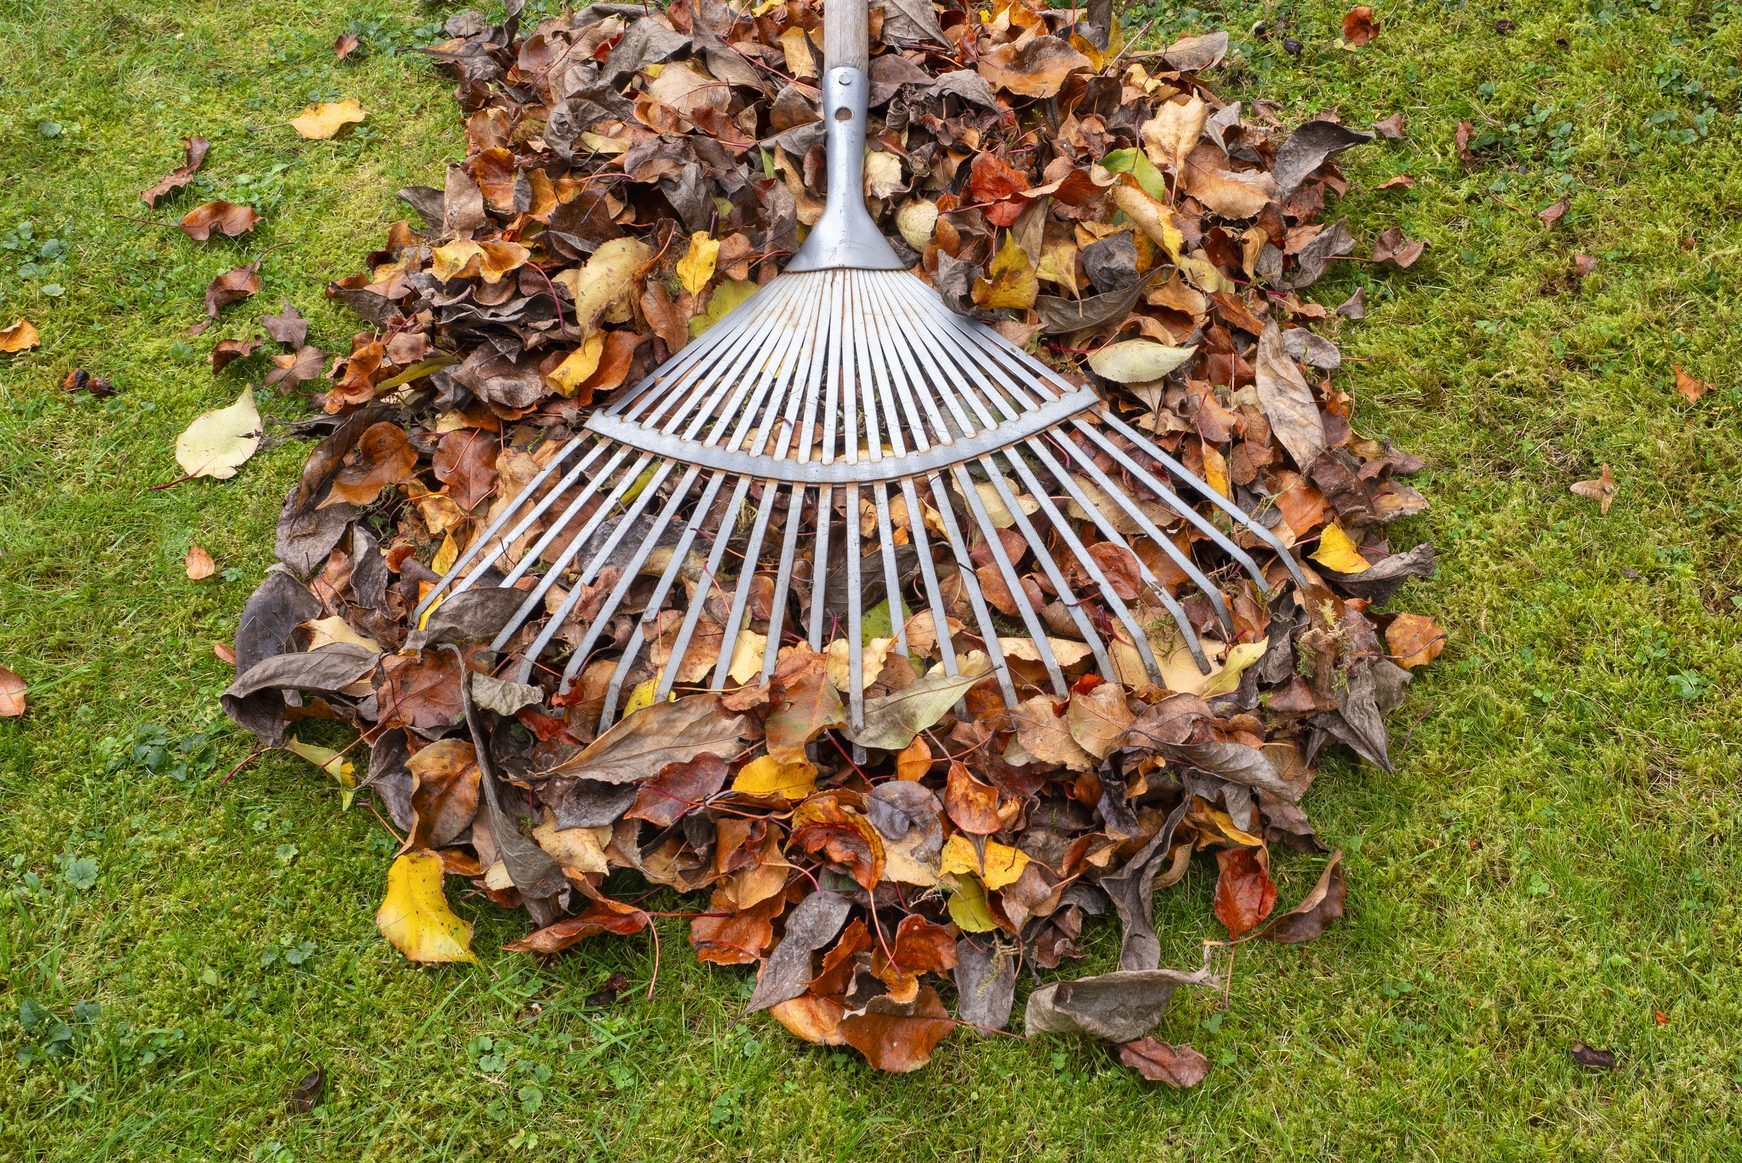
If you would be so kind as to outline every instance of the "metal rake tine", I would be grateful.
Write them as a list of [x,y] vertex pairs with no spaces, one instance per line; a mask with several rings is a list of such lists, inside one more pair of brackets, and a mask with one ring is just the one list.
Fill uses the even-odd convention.
[[[1103,420],[1109,427],[1118,432],[1180,479],[1186,482],[1212,504],[1275,551],[1298,584],[1305,588],[1308,583],[1290,551],[1274,533],[1260,524],[1242,508],[1187,470],[1175,459],[1154,443],[1113,415],[1109,409],[1104,409]],[[1262,591],[1268,591],[1270,587],[1263,574],[1249,558],[1244,562]]]
[[[622,686],[646,639],[645,629],[655,622],[687,556],[690,545],[725,480],[724,475],[712,473],[701,497],[696,503],[665,568],[612,672],[600,717],[606,721],[613,717]],[[688,484],[678,491],[687,495]],[[577,648],[577,656],[584,653]],[[596,618],[595,626],[602,624]]]
[[[675,684],[676,675],[706,604],[705,594],[698,592],[691,602],[667,662],[662,670],[654,695],[655,702],[665,699]],[[714,584],[730,542],[729,534],[751,483],[749,478],[739,477],[721,520],[700,584],[702,589]]]
[[[745,334],[722,346],[719,365],[710,369],[705,377],[699,374],[693,380],[698,400],[688,412],[672,418],[659,430],[669,436],[677,429],[679,419],[686,420],[680,439],[706,444],[714,444],[734,420],[744,415],[743,404],[745,395],[766,382],[765,378],[751,374],[751,365],[759,358],[768,358],[766,336],[777,336],[776,343],[790,338],[794,330],[784,318],[787,294],[768,304],[754,317],[756,329],[746,328]],[[711,419],[714,425],[705,439],[697,436]]]
[[[993,486],[1010,513],[1016,526],[1027,541],[1029,550],[1054,587],[1068,615],[1082,633],[1104,675],[1114,677],[1111,659],[1099,634],[1082,608],[1082,599],[1078,597],[1065,576],[1062,568],[1052,556],[1043,538],[1009,488],[993,457],[988,456],[979,458]],[[1037,497],[1036,502],[1051,512],[1050,505]],[[1044,647],[1050,654],[1050,642]]]
[[810,617],[807,629],[807,640],[811,650],[820,652],[823,648],[823,624],[826,612],[826,589],[830,547],[830,529],[833,517],[833,485],[821,485],[818,494],[816,523],[817,549],[813,560]]
[[849,720],[855,730],[863,725],[864,703],[862,620],[862,560],[860,542],[860,511],[859,484],[849,483],[846,487],[844,538],[848,609],[847,634],[849,661]]
[[[716,446],[732,420],[731,411],[737,411],[736,425],[726,438],[724,448],[739,449],[754,431],[756,436],[755,454],[763,454],[771,434],[766,421],[770,413],[778,413],[810,342],[815,320],[815,301],[800,298],[794,317],[786,321],[787,334],[776,340],[773,350],[768,353],[751,397],[741,404],[734,403],[721,413],[714,426],[702,443]],[[769,365],[775,369],[772,375],[767,372]],[[782,315],[791,309],[782,307]]]
[[947,676],[959,673],[938,577],[925,530],[924,514],[912,479],[904,477],[899,484],[908,510],[910,534],[917,551],[928,607],[933,621],[935,638],[940,649],[941,663]]
[[[582,590],[591,580],[677,466],[667,461],[654,469],[654,476],[633,500],[604,541],[578,573],[568,595],[537,637],[519,668],[519,682],[527,681],[533,665],[563,624],[578,601]],[[492,650],[500,650],[533,608],[542,603],[544,596],[592,536],[590,531],[578,537],[563,556],[563,563],[551,568],[492,646]],[[604,512],[609,506],[600,506]]]
[[[592,448],[553,489],[548,491],[516,527],[505,535],[500,534],[501,528],[560,466],[573,451],[588,444],[589,439],[578,437],[567,443],[518,493],[511,504],[478,535],[420,602],[413,615],[412,622],[415,626],[446,590],[457,583],[460,590],[468,588],[475,578],[466,576],[472,563],[492,540],[499,538],[504,548],[514,542],[590,464],[591,460],[608,448],[604,443],[592,439]],[[483,566],[473,573],[482,573]]]
[[[988,549],[1030,635],[1059,697],[1066,697],[1067,687],[1060,666],[1050,647],[1045,630],[1017,575],[995,526],[964,465],[958,463],[951,467],[963,499],[988,545]],[[1006,505],[1013,505],[1014,501],[1006,500]]]
[[[978,582],[966,543],[948,498],[948,486],[939,472],[928,473],[927,480],[944,528],[946,542],[956,560],[958,570],[981,632],[981,637],[1007,704],[1015,705],[1018,700],[1008,672],[997,628]],[[941,621],[935,626],[941,642],[949,636],[947,621]]]
[[[582,641],[577,645],[562,673],[560,689],[566,692],[579,672],[592,648],[606,628],[616,610],[638,578],[640,569],[657,544],[657,536],[650,536],[637,548],[624,568],[622,574],[591,621]],[[664,508],[655,522],[656,529],[670,522],[681,508],[700,470],[692,465],[671,492]],[[550,625],[560,627],[570,615],[583,587],[578,584],[566,598],[561,609],[552,617]]]
[[775,482],[766,482],[757,509],[750,538],[745,546],[743,559],[726,618],[722,626],[722,644],[710,686],[715,689],[724,689],[741,622],[746,612],[751,587],[758,572],[762,544],[774,508],[769,495],[777,490]]
[[762,681],[766,682],[774,674],[789,598],[789,592],[807,490],[802,484],[793,484],[790,489],[783,543],[779,568],[776,574],[761,675]]
[[[1172,617],[1193,657],[1206,672],[1209,666],[1197,634],[1183,608],[1097,505],[1093,503],[1047,449],[1043,440],[1031,439],[1025,443],[1030,453],[1040,460],[1052,477],[1090,517],[1106,539],[1132,551],[1145,584]],[[1175,563],[1190,571],[1190,576],[1200,579],[1207,595],[1221,609],[1220,596],[1196,568],[1135,505],[1091,464],[1085,464],[1099,476],[1103,492],[1115,500],[1151,539],[1163,546]]]
[[[1195,527],[1250,574],[1263,590],[1268,590],[1268,583],[1264,581],[1262,571],[1250,555],[1219,530],[1192,505],[1185,502],[1167,485],[1125,451],[1119,448],[1096,425],[1077,419],[1072,425],[1098,447],[1105,451],[1183,519]],[[1181,471],[1189,480],[1192,476],[1181,467]]]
[[[1057,508],[1033,470],[1022,457],[1016,447],[1003,449],[1003,456],[1027,486],[1030,492],[1081,567],[1100,590],[1100,598],[1113,612],[1131,636],[1133,645],[1151,674],[1160,677],[1160,669],[1153,655],[1145,629],[1137,620],[1071,526],[1070,521]],[[1106,676],[1116,678],[1116,672]]]
[[[887,422],[888,436],[896,458],[906,454],[906,441],[902,432],[902,422],[889,389],[888,372],[879,340],[881,329],[877,313],[865,311],[865,299],[861,296],[853,304],[865,326],[856,336],[856,352],[865,402],[865,417],[867,441],[873,461],[882,460],[884,426],[879,423],[879,411]],[[883,586],[897,652],[904,656],[909,654],[905,624],[906,615],[899,582],[899,564],[897,560],[886,484],[877,481],[871,488],[878,538],[878,546],[883,568]]]
[[[566,530],[588,500],[599,493],[601,482],[611,479],[625,460],[634,450],[625,446],[612,456],[605,466],[589,480],[581,492],[565,509],[561,515],[505,576],[503,584],[510,587],[527,573],[546,551]],[[643,452],[601,504],[571,544],[580,544],[609,516],[610,508],[647,471],[653,457]]]

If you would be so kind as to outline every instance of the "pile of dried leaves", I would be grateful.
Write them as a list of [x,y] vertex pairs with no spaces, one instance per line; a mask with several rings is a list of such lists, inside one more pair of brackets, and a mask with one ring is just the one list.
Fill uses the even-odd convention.
[[[1227,52],[1222,33],[1144,53],[1035,0],[1005,0],[989,9],[891,0],[874,9],[868,196],[885,231],[956,310],[978,314],[1070,375],[1095,382],[1189,466],[1296,544],[1313,585],[1284,587],[1268,600],[1170,516],[1180,546],[1224,585],[1239,636],[1214,646],[1213,672],[1173,667],[1164,688],[1091,673],[1079,649],[1068,701],[1037,693],[1010,712],[989,688],[931,685],[922,663],[885,656],[862,731],[845,740],[838,659],[785,644],[773,679],[647,705],[595,738],[584,677],[574,697],[503,681],[464,612],[439,607],[430,626],[407,625],[421,594],[599,401],[657,366],[778,270],[822,208],[820,7],[797,0],[734,9],[716,0],[678,0],[665,12],[609,2],[526,29],[462,13],[432,54],[457,74],[469,153],[438,188],[403,190],[422,224],[395,223],[365,272],[331,288],[371,323],[330,366],[292,311],[267,320],[283,351],[270,382],[311,393],[322,413],[301,428],[320,439],[280,518],[277,567],[247,605],[226,705],[239,723],[376,795],[405,839],[379,920],[388,938],[415,960],[470,960],[470,929],[442,899],[444,873],[532,919],[515,949],[554,955],[593,935],[646,929],[649,885],[703,894],[689,928],[699,959],[759,968],[753,1001],[805,1040],[855,1048],[880,1070],[915,1070],[956,1026],[1006,1028],[1019,975],[1077,957],[1085,919],[1112,909],[1124,931],[1119,971],[1036,988],[1027,999],[1026,1030],[1092,1034],[1148,1077],[1188,1086],[1208,1068],[1200,1054],[1149,1038],[1175,985],[1209,983],[1211,973],[1161,970],[1150,904],[1201,852],[1217,862],[1214,911],[1233,939],[1309,940],[1341,912],[1345,888],[1335,854],[1307,899],[1278,914],[1269,845],[1324,852],[1299,804],[1327,743],[1387,766],[1386,714],[1441,641],[1431,620],[1372,608],[1433,563],[1428,545],[1393,553],[1384,526],[1425,504],[1401,479],[1419,463],[1355,432],[1336,345],[1310,327],[1334,313],[1301,295],[1354,240],[1320,216],[1344,185],[1331,156],[1369,137],[1324,118],[1285,132],[1266,110],[1222,101],[1203,78]],[[286,723],[315,718],[351,724],[371,750],[360,782],[345,756],[286,736]],[[1071,644],[1056,592],[1038,572],[1003,600],[1032,602]],[[1196,346],[1176,372],[1142,374],[1148,347]],[[691,602],[718,601],[698,578]],[[1334,314],[1361,317],[1358,294]]]

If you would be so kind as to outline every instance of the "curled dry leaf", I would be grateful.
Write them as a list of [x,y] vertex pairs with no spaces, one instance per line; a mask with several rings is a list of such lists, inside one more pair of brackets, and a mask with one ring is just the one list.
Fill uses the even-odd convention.
[[27,685],[16,673],[4,666],[0,666],[0,718],[14,718],[23,716],[26,709],[26,701]]
[[201,580],[211,577],[215,571],[215,563],[210,553],[199,545],[193,545],[185,557],[184,566],[187,577],[193,580]]
[[40,347],[40,336],[35,326],[29,321],[23,318],[18,318],[11,324],[0,328],[0,353],[12,354]]
[[1377,32],[1377,22],[1373,9],[1365,5],[1355,7],[1345,14],[1342,21],[1342,38],[1346,47],[1355,48],[1363,47],[1373,40]]
[[184,152],[183,164],[142,192],[140,198],[147,206],[155,208],[158,201],[168,194],[189,184],[209,152],[209,144],[202,136],[183,138]]
[[1675,377],[1675,387],[1678,394],[1690,404],[1696,403],[1706,394],[1712,390],[1712,385],[1702,381],[1687,373],[1678,365],[1672,365]]
[[180,229],[196,241],[207,241],[214,231],[233,238],[252,231],[262,217],[250,206],[235,204],[223,201],[213,201],[195,208],[180,220]]
[[1187,1089],[1200,1083],[1209,1073],[1210,1063],[1206,1056],[1187,1044],[1175,1045],[1158,1041],[1150,1036],[1119,1046],[1120,1061],[1135,1070],[1147,1080],[1162,1083],[1174,1089]]
[[1595,500],[1599,503],[1601,513],[1606,515],[1612,504],[1617,492],[1617,485],[1607,462],[1602,464],[1599,476],[1594,479],[1576,482],[1570,486],[1570,491],[1579,496]]

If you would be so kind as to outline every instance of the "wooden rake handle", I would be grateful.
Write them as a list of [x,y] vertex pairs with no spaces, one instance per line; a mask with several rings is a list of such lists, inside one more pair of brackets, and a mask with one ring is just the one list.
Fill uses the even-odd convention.
[[863,71],[868,68],[868,28],[869,0],[827,0],[824,11],[824,55],[826,69],[851,68]]

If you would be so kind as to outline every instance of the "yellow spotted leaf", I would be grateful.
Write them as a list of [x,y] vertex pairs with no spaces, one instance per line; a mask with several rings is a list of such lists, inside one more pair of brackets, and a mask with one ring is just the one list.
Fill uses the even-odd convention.
[[988,840],[984,842],[985,854],[983,863],[975,848],[974,843],[961,833],[955,833],[945,842],[941,854],[940,873],[947,874],[972,873],[980,878],[988,889],[996,890],[1011,884],[1020,877],[1028,863],[1029,857],[1019,849]]
[[348,125],[359,123],[365,120],[366,114],[359,102],[352,97],[341,101],[310,104],[301,115],[291,121],[291,125],[302,138],[309,140],[324,140],[332,138]]
[[260,444],[262,433],[261,418],[254,401],[253,389],[245,386],[235,402],[229,406],[200,414],[177,439],[175,451],[177,461],[188,476],[227,479],[234,476],[238,467],[252,456]]
[[972,290],[974,304],[988,310],[1025,309],[1033,306],[1039,290],[1038,277],[1027,255],[1017,241],[1014,232],[1007,232],[1003,244],[988,266],[986,277],[975,280]]
[[791,801],[801,801],[816,790],[817,769],[808,762],[782,763],[770,756],[765,755],[749,762],[739,771],[732,784],[733,790],[753,795],[780,795]]
[[1310,556],[1314,560],[1334,571],[1347,574],[1361,573],[1370,568],[1370,564],[1361,556],[1355,543],[1339,525],[1333,522],[1321,532],[1319,547]]
[[473,931],[473,925],[451,912],[442,890],[443,870],[441,856],[429,851],[413,851],[398,857],[388,871],[386,894],[376,916],[378,928],[390,943],[413,962],[477,962],[469,947]]

